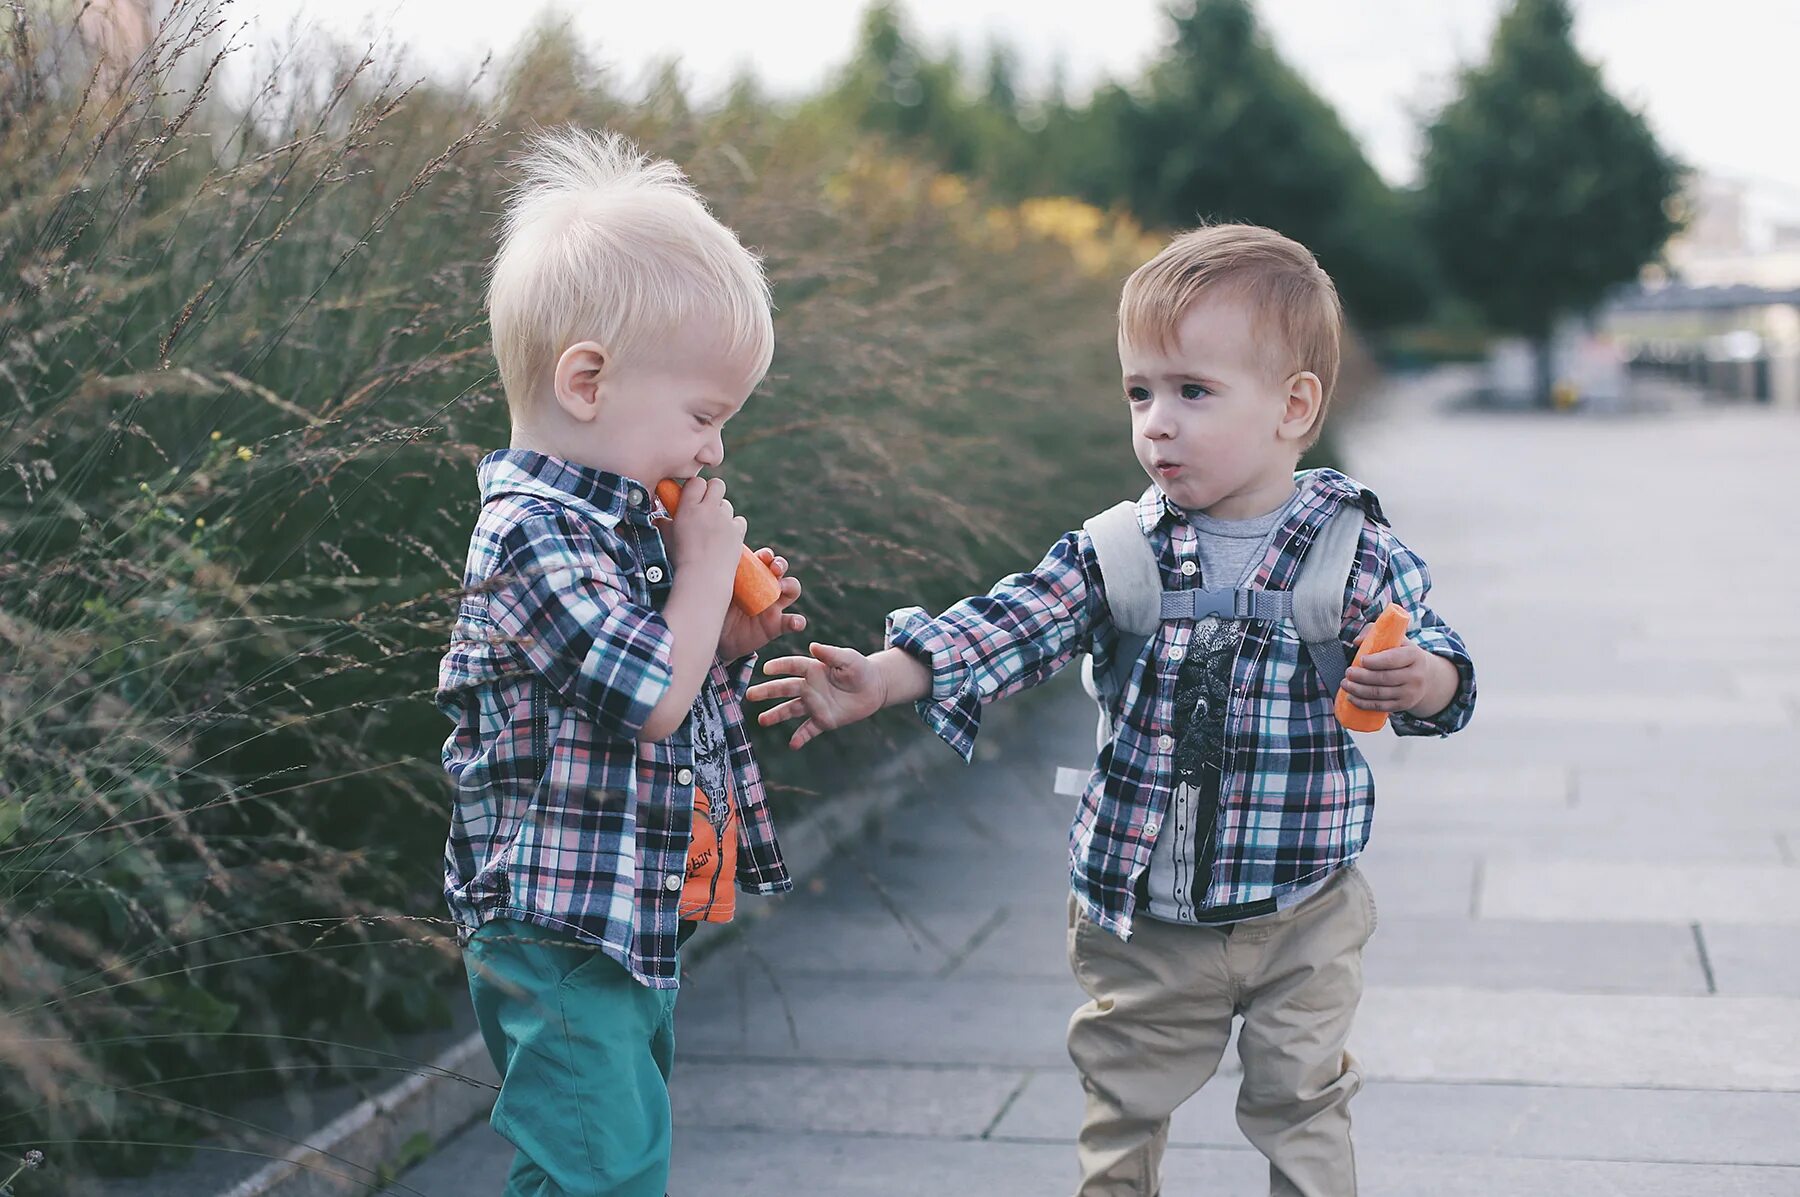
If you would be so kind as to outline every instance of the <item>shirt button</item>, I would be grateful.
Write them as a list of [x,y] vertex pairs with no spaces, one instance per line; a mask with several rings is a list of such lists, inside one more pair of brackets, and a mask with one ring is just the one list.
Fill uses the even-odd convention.
[[678,770],[676,777],[678,784],[685,786],[691,784],[693,780],[693,772],[691,768],[683,767]]
[[1179,662],[1185,657],[1185,651],[1180,645],[1170,646],[1167,652],[1167,656],[1169,660]]
[[666,891],[673,892],[680,890],[683,885],[683,877],[679,874],[671,873],[665,877],[663,887]]
[[1160,832],[1160,823],[1154,819],[1147,821],[1144,827],[1144,834],[1148,837],[1154,837]]
[[1184,576],[1193,576],[1197,571],[1197,564],[1190,560],[1181,562],[1180,571]]
[[633,488],[628,493],[627,499],[630,506],[636,508],[643,506],[645,499],[645,495],[643,491]]
[[664,578],[664,570],[659,566],[651,565],[646,571],[647,580],[651,583],[658,583]]
[[1172,750],[1174,746],[1174,738],[1166,733],[1158,737],[1157,746],[1160,751],[1167,752]]

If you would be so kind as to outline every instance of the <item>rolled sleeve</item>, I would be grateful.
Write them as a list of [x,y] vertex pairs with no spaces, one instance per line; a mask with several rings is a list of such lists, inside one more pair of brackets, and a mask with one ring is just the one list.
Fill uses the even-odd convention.
[[1403,736],[1446,736],[1464,728],[1472,716],[1476,699],[1474,662],[1459,634],[1428,605],[1431,580],[1427,563],[1390,533],[1386,532],[1387,548],[1376,586],[1367,591],[1351,636],[1390,603],[1398,603],[1412,614],[1408,639],[1432,654],[1447,659],[1458,669],[1458,687],[1448,706],[1433,716],[1421,717],[1405,711],[1392,713],[1390,722],[1395,734]]
[[915,709],[927,726],[967,762],[972,760],[974,740],[980,724],[980,697],[971,684],[971,670],[963,663],[955,640],[919,606],[896,610],[888,616],[885,638],[886,646],[904,651],[925,665],[931,672],[931,694],[915,703]]
[[1034,569],[1006,577],[983,596],[962,600],[934,619],[917,607],[895,610],[888,618],[886,643],[919,659],[931,671],[931,695],[915,705],[923,721],[966,761],[971,759],[983,704],[1044,681],[1068,663],[1090,635],[1103,601],[1090,548],[1085,551],[1079,534],[1069,533],[1057,542]]
[[504,540],[502,572],[489,599],[489,611],[498,632],[522,655],[529,669],[602,729],[624,739],[635,739],[672,683],[672,634],[659,612],[633,601],[606,557],[562,517],[550,517],[517,525]]
[[714,682],[721,683],[740,704],[744,701],[748,687],[753,683],[758,654],[753,652],[728,663],[723,661],[715,662],[719,670]]

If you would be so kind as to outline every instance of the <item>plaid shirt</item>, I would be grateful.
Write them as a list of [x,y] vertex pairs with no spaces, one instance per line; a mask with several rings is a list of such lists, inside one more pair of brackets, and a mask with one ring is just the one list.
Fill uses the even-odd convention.
[[[483,504],[470,544],[460,610],[441,666],[436,701],[456,725],[443,748],[443,762],[456,787],[445,857],[445,895],[462,935],[503,916],[553,929],[597,945],[646,986],[676,987],[678,913],[694,803],[694,763],[689,721],[662,742],[639,743],[640,729],[671,684],[671,632],[659,611],[670,590],[672,567],[650,517],[654,505],[645,487],[627,479],[520,449],[489,454],[478,467]],[[748,892],[768,893],[792,888],[769,822],[762,779],[745,733],[742,699],[756,662],[752,656],[728,666],[715,660],[708,681],[719,697],[741,829],[737,883]]]
[[[1293,622],[1246,621],[1233,668],[1231,702],[1226,718],[1215,865],[1204,895],[1207,908],[1260,901],[1300,887],[1353,859],[1367,842],[1375,790],[1369,765],[1333,714],[1333,697],[1307,659]],[[1091,539],[1081,530],[1063,536],[1034,569],[1002,579],[987,595],[961,601],[933,620],[919,607],[891,613],[886,642],[916,656],[932,670],[932,695],[916,705],[929,727],[968,760],[984,704],[1045,680],[1086,650],[1105,668],[1118,645]],[[1098,755],[1071,832],[1072,885],[1092,919],[1123,937],[1130,936],[1137,878],[1147,867],[1172,791],[1175,678],[1193,628],[1192,620],[1164,622],[1130,675],[1119,734]],[[1347,647],[1389,600],[1413,612],[1412,641],[1456,664],[1461,680],[1450,706],[1429,720],[1399,712],[1389,721],[1399,735],[1449,734],[1467,724],[1475,702],[1474,666],[1459,636],[1425,604],[1431,583],[1425,564],[1392,533],[1374,495],[1335,470],[1297,474],[1300,494],[1248,585],[1272,590],[1291,590],[1307,548],[1344,503],[1359,503],[1368,515],[1347,588],[1342,638]],[[1154,485],[1137,502],[1139,522],[1156,554],[1165,589],[1202,588],[1195,530]]]

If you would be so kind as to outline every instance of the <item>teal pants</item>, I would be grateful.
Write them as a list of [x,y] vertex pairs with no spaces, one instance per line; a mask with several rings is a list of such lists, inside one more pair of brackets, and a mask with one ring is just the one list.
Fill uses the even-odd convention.
[[664,1197],[671,1152],[671,1115],[668,1082],[673,1063],[675,990],[643,987],[603,952],[549,930],[499,918],[481,926],[465,948],[465,964],[479,1027],[502,1081],[490,1124],[517,1149],[503,1197]]

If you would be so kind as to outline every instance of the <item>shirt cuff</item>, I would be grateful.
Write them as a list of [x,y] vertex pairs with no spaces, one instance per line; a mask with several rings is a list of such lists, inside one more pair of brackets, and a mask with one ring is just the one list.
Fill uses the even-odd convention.
[[1396,735],[1405,736],[1447,736],[1462,729],[1472,716],[1475,699],[1475,681],[1472,661],[1466,656],[1459,653],[1444,651],[1435,654],[1451,662],[1457,669],[1459,677],[1458,686],[1449,704],[1441,711],[1431,717],[1421,717],[1405,711],[1394,712],[1391,717],[1391,724]]
[[721,659],[718,663],[723,671],[729,691],[740,703],[744,701],[747,689],[753,683],[755,670],[758,660],[758,653],[752,652],[742,657],[728,662]]
[[962,660],[954,638],[920,607],[897,609],[888,615],[885,641],[887,647],[901,650],[924,664],[931,671],[931,695],[915,703],[915,709],[927,726],[967,762],[972,760],[974,740],[979,730],[981,706],[970,669]]

